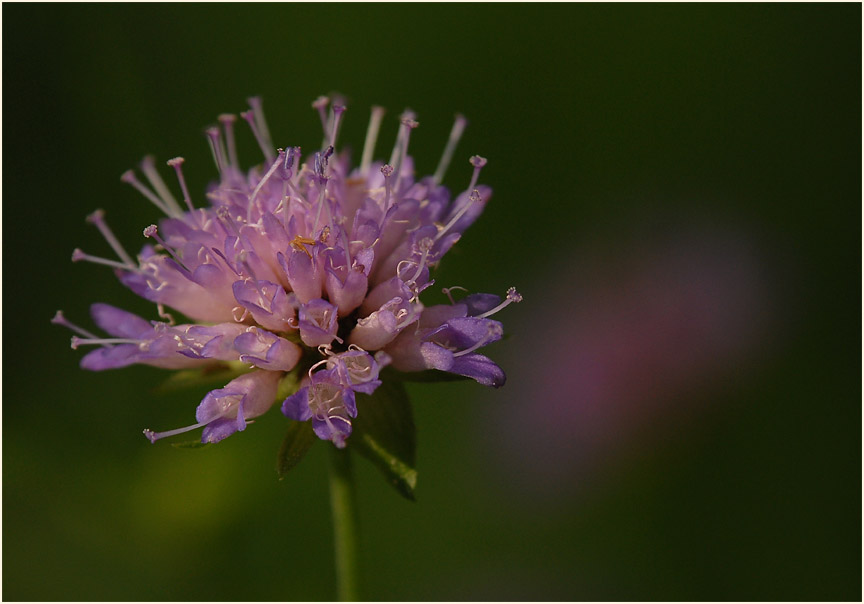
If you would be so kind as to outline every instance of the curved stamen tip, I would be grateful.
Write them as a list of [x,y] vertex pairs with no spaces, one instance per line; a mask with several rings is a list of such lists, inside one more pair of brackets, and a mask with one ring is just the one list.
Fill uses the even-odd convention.
[[134,170],[130,169],[122,174],[120,178],[122,182],[130,183],[130,184],[136,181]]
[[400,120],[401,123],[406,126],[413,129],[419,126],[419,122],[416,121],[410,117],[402,117]]
[[392,174],[394,170],[393,166],[389,164],[384,164],[380,169],[385,178],[389,178]]
[[219,128],[215,126],[212,126],[205,129],[205,134],[209,137],[215,138],[219,138],[221,134]]
[[81,338],[80,338],[76,336],[72,336],[71,339],[71,349],[76,350],[81,343]]
[[186,161],[183,157],[176,157],[166,161],[167,165],[173,167],[181,165]]
[[103,209],[97,209],[87,216],[85,220],[89,223],[94,223],[101,222],[104,217],[105,213]]
[[329,97],[323,95],[318,97],[312,102],[311,106],[316,109],[319,109],[327,106],[330,101]]
[[75,248],[72,253],[72,257],[71,258],[72,262],[77,262],[85,259],[87,255],[79,248]]
[[469,198],[472,203],[476,203],[482,200],[479,190],[475,189],[470,193]]
[[332,112],[333,110],[334,114],[338,115],[342,113],[347,110],[347,106],[343,104],[334,104],[332,107]]
[[484,167],[487,163],[487,159],[478,155],[473,155],[468,161],[476,168],[480,168]]
[[506,297],[507,299],[517,303],[521,302],[523,299],[522,295],[518,293],[515,287],[510,287],[507,291]]
[[143,230],[143,235],[148,238],[154,237],[158,233],[158,229],[156,225],[152,224],[147,227]]
[[143,432],[144,436],[153,444],[157,441],[159,437],[158,436],[155,432],[149,429],[144,429]]
[[237,116],[233,114],[227,113],[223,113],[218,116],[217,119],[220,123],[225,124],[229,124],[235,122],[237,118]]
[[153,155],[147,155],[141,160],[140,166],[144,172],[151,167],[155,167],[155,159]]
[[51,321],[52,324],[65,324],[66,320],[62,310],[58,310],[55,314]]

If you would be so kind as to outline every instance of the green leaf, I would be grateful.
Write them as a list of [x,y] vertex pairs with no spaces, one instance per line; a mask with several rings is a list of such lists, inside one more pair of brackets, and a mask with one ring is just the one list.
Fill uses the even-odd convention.
[[213,443],[206,443],[199,441],[188,441],[175,443],[171,443],[171,447],[186,449],[197,449],[205,447]]
[[419,382],[424,383],[450,382],[470,380],[471,378],[443,371],[432,369],[423,371],[403,372],[394,370],[387,368],[382,373],[382,380],[389,381]]
[[292,421],[289,426],[288,432],[280,448],[277,460],[276,470],[280,481],[284,479],[288,472],[301,461],[316,439],[312,427],[311,422],[306,422]]
[[417,481],[417,472],[415,468],[416,448],[416,433],[410,401],[404,386],[401,382],[386,381],[370,396],[357,394],[358,417],[353,423],[352,435],[348,440],[349,446],[372,461],[382,472],[393,487],[402,495],[410,500],[415,501],[414,491]]

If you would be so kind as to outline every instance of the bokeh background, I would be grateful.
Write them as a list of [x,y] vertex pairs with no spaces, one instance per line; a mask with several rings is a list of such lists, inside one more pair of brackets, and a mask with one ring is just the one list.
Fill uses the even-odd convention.
[[[284,482],[277,481],[273,465],[286,423],[276,409],[220,445],[194,451],[147,443],[140,431],[188,425],[204,390],[155,394],[166,373],[145,366],[99,374],[80,372],[66,330],[48,323],[56,310],[89,327],[88,304],[103,300],[156,319],[155,310],[118,284],[106,268],[68,261],[73,248],[110,256],[107,245],[83,217],[100,206],[127,249],[136,249],[157,211],[117,178],[148,152],[163,160],[182,154],[194,197],[215,174],[202,131],[220,112],[244,110],[246,96],[260,94],[277,145],[314,146],[321,138],[311,100],[335,90],[349,98],[342,140],[360,148],[372,103],[390,108],[378,151],[383,155],[397,129],[395,115],[410,105],[421,123],[410,144],[420,172],[433,171],[457,110],[472,120],[446,181],[454,190],[467,186],[474,152],[490,159],[482,179],[496,190],[487,211],[441,265],[436,282],[496,293],[516,284],[526,301],[501,313],[510,337],[489,351],[508,371],[509,384],[495,392],[467,382],[412,388],[419,441],[418,502],[403,501],[364,459],[357,459],[364,597],[374,600],[861,600],[861,5],[306,5],[3,5],[3,598],[7,600],[329,600],[335,597],[324,446],[316,446]],[[253,139],[240,135],[240,160],[258,160]]]

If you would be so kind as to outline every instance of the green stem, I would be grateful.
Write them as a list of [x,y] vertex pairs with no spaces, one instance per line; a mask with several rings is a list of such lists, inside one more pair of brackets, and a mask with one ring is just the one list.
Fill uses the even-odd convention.
[[338,599],[343,602],[359,600],[357,554],[357,524],[351,461],[348,451],[331,447],[330,493],[334,530],[334,544]]

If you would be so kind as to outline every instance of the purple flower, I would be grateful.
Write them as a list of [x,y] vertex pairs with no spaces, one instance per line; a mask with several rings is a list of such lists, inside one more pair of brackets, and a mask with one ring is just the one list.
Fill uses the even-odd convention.
[[[457,302],[445,288],[451,304],[424,306],[419,296],[434,283],[430,272],[484,210],[492,191],[477,182],[486,160],[476,155],[470,158],[473,171],[469,185],[451,200],[451,193],[441,183],[467,121],[459,115],[435,174],[418,179],[407,148],[417,123],[411,111],[400,116],[400,128],[388,163],[372,161],[383,109],[375,107],[359,165],[351,167],[348,153],[338,151],[337,140],[344,107],[335,104],[327,114],[328,99],[316,100],[324,132],[323,148],[303,156],[299,147],[274,148],[259,99],[250,99],[251,109],[243,114],[264,157],[264,163],[242,172],[234,142],[234,116],[220,116],[221,127],[210,127],[206,132],[219,175],[206,193],[206,206],[189,194],[179,157],[167,162],[175,170],[181,196],[176,198],[148,157],[140,165],[143,181],[131,170],[121,176],[166,216],[142,231],[148,241],[135,258],[115,238],[99,209],[87,219],[99,229],[118,259],[106,259],[75,250],[72,259],[108,265],[127,288],[157,305],[159,321],[151,321],[102,303],[92,305],[93,321],[111,337],[98,336],[70,322],[59,311],[53,321],[74,330],[73,346],[97,345],[80,363],[87,370],[105,370],[138,363],[171,369],[229,365],[243,374],[203,398],[192,426],[165,432],[144,431],[151,441],[202,426],[204,442],[215,442],[244,429],[248,420],[265,412],[275,401],[280,386],[300,382],[300,389],[283,400],[282,413],[297,421],[311,421],[318,437],[344,447],[358,412],[356,393],[371,395],[380,384],[382,366],[405,372],[432,370],[455,373],[495,387],[504,384],[504,372],[478,350],[502,337],[503,326],[489,316],[520,297],[512,287],[504,301],[491,294],[472,294]],[[178,325],[169,309],[191,319]]]

